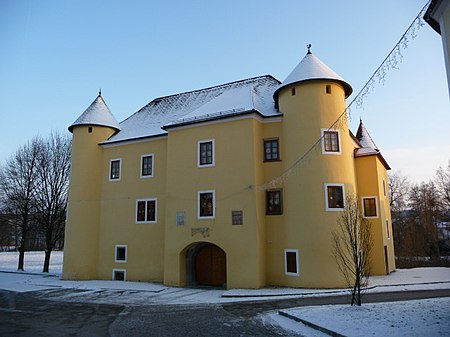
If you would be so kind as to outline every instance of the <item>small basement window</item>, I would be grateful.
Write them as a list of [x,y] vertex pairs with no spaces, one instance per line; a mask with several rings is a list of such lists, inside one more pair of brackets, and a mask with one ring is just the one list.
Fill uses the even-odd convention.
[[113,280],[120,281],[125,281],[126,279],[126,270],[122,269],[113,269],[113,274],[112,276]]
[[286,249],[284,250],[285,256],[285,274],[291,276],[299,276],[298,263],[298,250],[290,249]]

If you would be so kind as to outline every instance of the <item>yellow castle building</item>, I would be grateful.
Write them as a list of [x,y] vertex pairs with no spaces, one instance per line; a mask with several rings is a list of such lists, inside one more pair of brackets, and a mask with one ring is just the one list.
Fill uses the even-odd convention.
[[327,288],[345,286],[332,253],[332,232],[337,229],[337,220],[344,208],[345,196],[351,194],[359,197],[363,213],[372,223],[374,246],[372,250],[373,274],[381,275],[394,271],[395,265],[386,174],[389,167],[361,121],[355,137],[349,130],[345,118],[335,123],[346,109],[345,99],[353,92],[349,84],[309,51],[283,83],[267,75],[155,99],[120,124],[116,121],[100,94],[86,110],[68,129],[74,134],[63,269],[63,279],[103,279],[162,282],[174,286],[210,285],[231,288],[258,288],[270,285],[277,286]]

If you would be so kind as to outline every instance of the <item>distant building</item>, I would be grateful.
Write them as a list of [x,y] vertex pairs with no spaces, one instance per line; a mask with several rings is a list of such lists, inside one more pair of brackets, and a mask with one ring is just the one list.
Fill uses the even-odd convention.
[[[373,224],[374,249],[372,253],[373,273],[380,275],[393,271],[395,266],[386,171],[389,167],[361,121],[355,137],[349,130],[345,119],[333,126],[346,107],[345,99],[353,92],[349,84],[312,54],[308,53],[282,84],[270,75],[262,76],[155,99],[120,124],[116,121],[100,94],[88,108],[69,128],[73,135],[72,164],[65,243],[63,279],[107,279],[160,282],[176,286],[211,285],[232,288],[259,288],[267,285],[324,288],[344,286],[344,282],[332,255],[332,233],[337,227],[337,220],[343,211],[346,195],[355,194],[359,196],[364,214]],[[300,165],[296,165],[315,143],[317,144]]]
[[449,95],[450,97],[450,0],[432,0],[424,16],[424,18],[427,22],[437,33],[441,35],[443,47],[445,64],[446,66],[447,76]]

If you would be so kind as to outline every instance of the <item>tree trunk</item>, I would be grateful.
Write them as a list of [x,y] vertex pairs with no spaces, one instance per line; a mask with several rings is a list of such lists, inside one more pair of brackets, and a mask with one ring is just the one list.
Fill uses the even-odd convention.
[[361,306],[361,276],[358,272],[357,285],[357,305],[360,306]]
[[19,255],[18,270],[24,271],[24,260],[25,246],[26,238],[22,236],[22,237],[19,249]]
[[49,270],[50,258],[52,250],[46,249],[45,252],[45,257],[44,261],[43,272],[47,272],[48,274]]

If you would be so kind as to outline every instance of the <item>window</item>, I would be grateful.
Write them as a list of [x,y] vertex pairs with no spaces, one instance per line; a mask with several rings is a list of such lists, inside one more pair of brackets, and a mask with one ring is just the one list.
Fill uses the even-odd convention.
[[331,94],[331,85],[326,85],[326,94]]
[[386,233],[388,240],[390,237],[389,222],[388,220],[385,221],[386,225]]
[[364,197],[362,198],[363,204],[363,216],[367,218],[368,217],[377,217],[376,197]]
[[384,178],[382,182],[383,188],[383,195],[386,196],[386,184]]
[[127,262],[127,246],[125,245],[116,245],[115,248],[115,262]]
[[136,223],[156,223],[157,221],[157,199],[153,198],[151,199],[138,199],[136,202]]
[[297,88],[293,87],[291,89],[291,94],[292,96],[296,95],[296,89]]
[[121,163],[121,159],[112,159],[114,160],[110,160],[110,173],[109,180],[112,181],[116,180],[120,180]]
[[205,141],[199,141],[198,144],[198,167],[203,167],[214,166],[214,140],[207,140]]
[[140,177],[143,178],[153,177],[153,161],[154,155],[152,154],[149,154],[141,156],[141,173]]
[[198,194],[198,219],[213,219],[215,216],[215,211],[214,207],[215,201],[215,191],[211,190],[207,191],[199,191]]
[[344,209],[344,185],[342,184],[325,184],[325,191],[326,207],[326,211],[340,211]]
[[279,143],[278,139],[268,139],[270,140],[265,140],[263,141],[264,147],[264,161],[278,161],[279,159]]
[[276,190],[267,190],[266,193],[266,215],[275,215],[282,214],[282,192],[281,188]]
[[242,225],[243,223],[243,211],[232,211],[232,225]]
[[285,263],[285,273],[286,275],[295,276],[299,276],[298,263],[298,250],[289,249],[285,249],[284,251]]
[[126,279],[126,270],[122,269],[113,269],[113,274],[112,276],[113,280],[121,281],[125,281]]
[[91,127],[90,125],[88,128],[88,133],[92,133],[93,129],[92,125]]
[[183,211],[179,211],[181,212],[176,212],[176,225],[179,226],[184,226],[185,224],[185,212]]
[[322,137],[322,153],[325,154],[341,154],[340,145],[340,135],[339,130],[321,129]]

